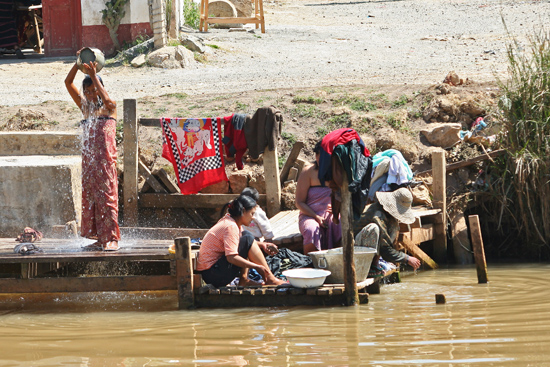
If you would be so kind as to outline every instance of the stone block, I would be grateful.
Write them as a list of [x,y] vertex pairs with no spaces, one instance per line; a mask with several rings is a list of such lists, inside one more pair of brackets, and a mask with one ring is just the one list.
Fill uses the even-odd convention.
[[81,155],[81,137],[79,133],[42,131],[38,132],[34,131],[22,131],[20,132],[0,132],[0,156],[38,155]]
[[75,219],[80,223],[81,211],[81,156],[40,156],[35,155],[31,156],[0,156],[0,237],[13,237],[20,233],[26,225],[43,232],[47,235],[53,225],[61,225]]

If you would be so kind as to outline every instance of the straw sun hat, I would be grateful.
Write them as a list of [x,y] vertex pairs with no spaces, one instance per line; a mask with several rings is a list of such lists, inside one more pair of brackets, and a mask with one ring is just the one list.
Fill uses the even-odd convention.
[[411,208],[413,200],[413,197],[410,191],[406,188],[401,188],[392,192],[376,192],[376,196],[385,211],[386,211],[401,223],[410,224],[415,221],[415,217]]

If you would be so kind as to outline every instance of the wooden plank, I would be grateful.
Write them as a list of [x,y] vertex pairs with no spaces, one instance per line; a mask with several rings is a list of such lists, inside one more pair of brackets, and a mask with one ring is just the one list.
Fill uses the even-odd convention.
[[177,238],[174,240],[176,252],[175,260],[176,264],[176,278],[178,293],[178,303],[179,309],[186,309],[194,307],[193,276],[193,271],[191,257],[191,242],[189,237],[184,237],[182,238]]
[[[230,201],[238,197],[238,194],[197,194],[193,195],[171,194],[165,194],[148,193],[140,195],[140,207],[151,208],[173,208],[177,207],[184,208],[220,208]],[[260,205],[264,206],[266,199],[266,194],[260,194]]]
[[123,102],[123,117],[124,141],[123,145],[124,151],[124,171],[123,194],[123,224],[126,226],[138,226],[138,135],[137,114],[136,105],[137,103],[135,99],[125,99]]
[[468,229],[465,217],[463,212],[457,211],[450,219],[452,240],[453,242],[453,250],[456,264],[462,264],[460,265],[473,264],[472,249],[468,234]]
[[279,168],[277,146],[275,145],[273,152],[266,145],[263,155],[264,174],[266,186],[266,210],[268,217],[272,217],[278,213],[281,209],[281,184],[279,174]]
[[323,287],[324,288],[319,288],[317,291],[317,295],[320,296],[331,296],[332,294],[332,290],[331,288],[327,288]]
[[305,143],[301,142],[295,142],[289,155],[281,171],[280,176],[281,184],[282,184],[287,180],[290,170],[294,165],[294,164],[300,153]]
[[155,192],[160,193],[168,193],[165,189],[157,179],[157,178],[153,176],[150,170],[143,164],[141,160],[138,161],[139,169],[139,173],[145,178],[146,182]]
[[103,261],[107,262],[120,261],[160,260],[170,260],[172,257],[166,248],[166,252],[162,253],[158,251],[144,251],[131,253],[117,252],[119,253],[99,252],[65,253],[49,254],[38,254],[22,256],[18,254],[3,254],[0,258],[0,264],[19,263],[23,264],[34,263],[74,262],[94,262]]
[[412,241],[409,233],[403,233],[398,242],[398,243],[404,246],[413,256],[418,258],[428,265],[430,268],[434,269],[438,267],[437,263],[431,259],[428,255],[417,246],[417,242]]
[[[506,149],[501,149],[492,152],[474,157],[467,160],[462,161],[446,165],[446,170],[447,172],[466,167],[474,164],[480,161],[495,158],[502,155],[506,153]],[[416,176],[424,176],[432,174],[432,170],[427,170],[416,174]]]
[[44,278],[24,279],[20,279],[0,278],[0,293],[46,293],[69,292],[103,292],[126,291],[176,290],[176,278],[168,275],[159,275],[157,276],[133,276],[101,277]]
[[483,242],[479,220],[479,215],[471,215],[467,218],[469,219],[470,229],[474,251],[474,259],[475,257],[477,275],[479,284],[484,284],[488,282],[487,267],[484,250]]
[[161,127],[160,120],[160,118],[139,118],[139,124],[143,126],[154,127]]
[[291,167],[287,178],[288,181],[297,181],[298,175],[298,169],[295,167]]
[[172,193],[181,193],[180,189],[177,184],[168,174],[163,168],[154,171],[152,174],[158,177],[159,180],[167,187],[169,192]]
[[252,17],[208,17],[206,21],[208,24],[231,23],[231,24],[236,23],[234,24],[251,23],[258,23],[258,25],[261,21],[260,19]]
[[432,153],[433,183],[432,189],[433,195],[433,204],[434,208],[441,209],[442,214],[442,220],[440,223],[436,223],[434,243],[434,258],[439,263],[447,261],[446,225],[446,180],[445,157],[445,152],[437,151]]

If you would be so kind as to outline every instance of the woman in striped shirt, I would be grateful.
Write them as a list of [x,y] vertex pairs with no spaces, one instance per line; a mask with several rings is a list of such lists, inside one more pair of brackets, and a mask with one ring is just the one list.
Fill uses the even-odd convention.
[[256,241],[251,233],[247,231],[242,231],[241,227],[250,225],[257,206],[256,201],[248,196],[241,195],[230,203],[228,207],[228,213],[217,222],[207,233],[202,241],[197,262],[197,268],[206,283],[219,287],[229,284],[235,277],[239,276],[239,285],[243,286],[250,285],[258,285],[258,283],[248,279],[248,269],[255,269],[268,285],[277,285],[286,283],[277,278],[271,273],[263,253],[274,256],[278,251],[276,245]]

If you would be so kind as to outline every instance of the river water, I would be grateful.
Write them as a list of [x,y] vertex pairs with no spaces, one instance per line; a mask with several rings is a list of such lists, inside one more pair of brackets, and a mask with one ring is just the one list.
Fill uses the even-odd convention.
[[[121,294],[107,293],[46,296],[27,295],[0,299],[0,366],[298,366],[302,365],[349,366],[550,366],[550,265],[543,264],[489,265],[489,284],[478,285],[475,268],[445,269],[423,272],[403,278],[403,283],[384,286],[380,295],[371,295],[369,304],[356,307],[315,307],[228,309],[178,311],[174,293]],[[445,294],[447,304],[435,304],[436,293]]]

